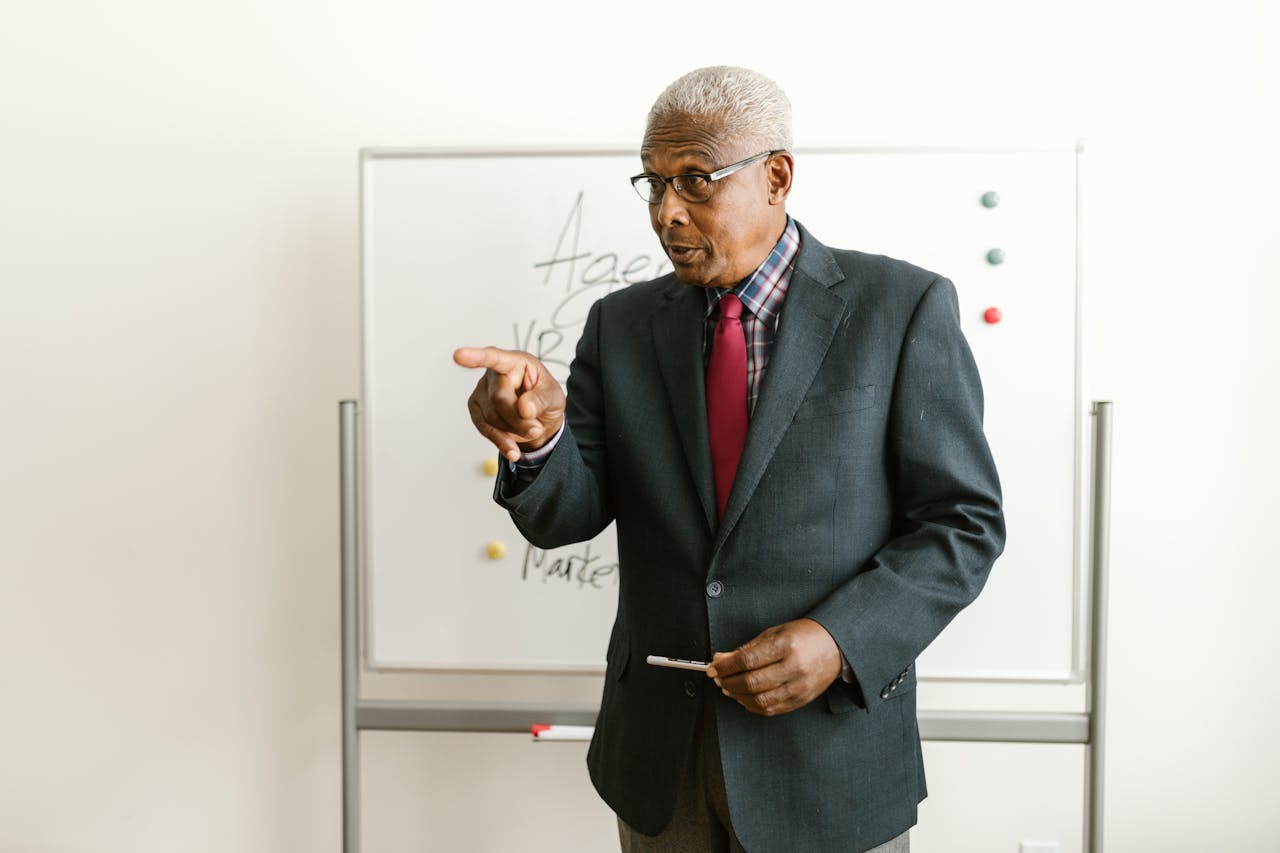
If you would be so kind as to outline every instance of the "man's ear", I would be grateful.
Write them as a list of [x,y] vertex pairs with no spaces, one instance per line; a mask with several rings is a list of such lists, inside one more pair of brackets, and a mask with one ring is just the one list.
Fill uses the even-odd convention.
[[791,190],[794,165],[794,160],[790,152],[784,150],[772,155],[767,162],[767,179],[769,183],[769,203],[775,205],[784,203]]

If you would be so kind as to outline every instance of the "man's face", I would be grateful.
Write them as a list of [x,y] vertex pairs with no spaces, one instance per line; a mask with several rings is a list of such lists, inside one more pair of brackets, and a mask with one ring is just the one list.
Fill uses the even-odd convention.
[[[649,204],[650,221],[681,282],[702,287],[732,287],[755,270],[780,238],[786,222],[783,202],[790,184],[790,154],[780,154],[753,164],[714,183],[710,199],[697,204],[684,200],[668,185],[659,204]],[[648,128],[641,148],[643,171],[666,178],[694,172],[710,173],[763,151],[747,149],[750,144],[724,136],[721,121],[695,121],[688,116],[676,115],[659,120]],[[786,170],[780,190],[779,169]]]

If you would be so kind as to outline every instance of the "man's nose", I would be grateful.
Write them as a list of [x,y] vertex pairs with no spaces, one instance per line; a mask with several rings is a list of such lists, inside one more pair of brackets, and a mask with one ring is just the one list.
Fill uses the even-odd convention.
[[687,222],[687,213],[686,202],[681,198],[672,185],[668,183],[664,189],[663,195],[657,205],[657,217],[659,222],[664,225],[681,224]]

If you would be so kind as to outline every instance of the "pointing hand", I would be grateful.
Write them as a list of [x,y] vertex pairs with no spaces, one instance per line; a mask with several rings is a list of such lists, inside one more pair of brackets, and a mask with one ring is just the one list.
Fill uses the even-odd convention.
[[483,368],[484,372],[467,402],[472,421],[480,433],[497,447],[500,453],[513,462],[519,459],[521,453],[537,449],[554,437],[563,422],[566,400],[562,389],[543,364],[529,353],[486,347],[457,349],[452,356],[456,364],[469,368]]

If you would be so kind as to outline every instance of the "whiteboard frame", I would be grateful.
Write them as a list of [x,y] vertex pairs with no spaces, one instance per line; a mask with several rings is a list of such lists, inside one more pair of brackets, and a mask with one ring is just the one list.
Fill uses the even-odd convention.
[[[1014,153],[1075,153],[1074,259],[1074,435],[1073,498],[1072,611],[1070,669],[1060,674],[1010,673],[918,676],[921,682],[1079,685],[1089,680],[1085,663],[1089,654],[1086,596],[1091,594],[1087,561],[1094,532],[1090,529],[1091,499],[1086,485],[1090,468],[1087,438],[1090,414],[1084,348],[1084,319],[1082,165],[1085,140],[1077,138],[1073,143],[962,145],[935,144],[798,146],[793,151],[798,157],[805,154]],[[366,249],[368,167],[375,160],[432,158],[475,159],[518,157],[556,158],[631,155],[639,156],[638,146],[595,146],[566,146],[364,147],[358,151],[360,303],[360,417],[366,424],[357,441],[358,472],[357,531],[359,616],[357,631],[361,669],[375,673],[532,674],[600,676],[604,671],[604,665],[507,665],[496,667],[434,662],[421,665],[372,666],[369,656],[371,623],[368,612],[373,582],[369,572],[369,519],[372,515],[369,464],[371,430],[366,427],[372,410],[367,390],[370,386],[368,292],[370,273]]]

